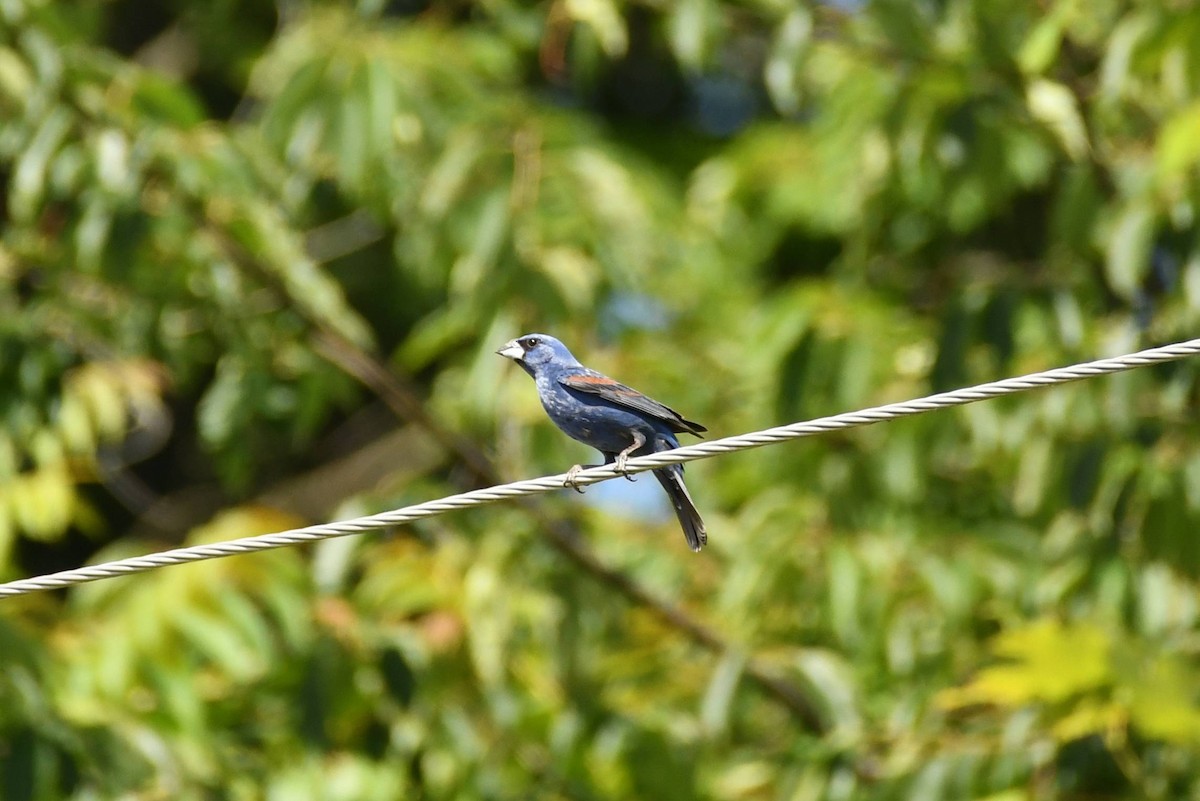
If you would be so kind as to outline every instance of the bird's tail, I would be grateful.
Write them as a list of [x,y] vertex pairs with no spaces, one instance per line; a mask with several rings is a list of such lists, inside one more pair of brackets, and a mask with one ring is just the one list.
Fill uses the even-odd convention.
[[699,552],[707,542],[707,535],[704,523],[684,483],[682,471],[678,466],[653,471],[654,475],[669,496],[688,544],[692,551]]

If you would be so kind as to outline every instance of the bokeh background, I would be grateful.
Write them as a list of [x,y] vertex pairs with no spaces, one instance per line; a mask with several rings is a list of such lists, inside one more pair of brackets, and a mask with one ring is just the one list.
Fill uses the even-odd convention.
[[[1200,320],[1200,11],[1183,0],[884,0],[794,3],[781,0],[363,0],[357,3],[249,0],[2,0],[0,25],[0,578],[16,578],[108,559],[369,513],[593,459],[546,422],[527,377],[492,351],[528,330],[555,333],[586,361],[728,435],[1194,337]],[[648,479],[453,514],[401,529],[0,601],[0,796],[7,801],[170,799],[1176,799],[1200,795],[1200,361],[1192,360],[694,464],[688,482],[709,524],[711,547],[695,557]]]

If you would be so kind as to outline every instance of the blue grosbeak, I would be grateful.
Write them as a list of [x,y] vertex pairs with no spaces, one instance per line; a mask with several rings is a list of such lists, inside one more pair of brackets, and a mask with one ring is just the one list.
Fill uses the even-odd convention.
[[[534,378],[541,402],[551,420],[567,435],[600,451],[608,464],[615,462],[617,470],[624,471],[628,457],[649,454],[680,447],[675,434],[684,432],[700,436],[707,428],[686,419],[672,409],[581,364],[559,340],[543,334],[528,334],[506,343],[497,353],[514,361]],[[682,465],[672,465],[652,472],[669,496],[690,548],[698,552],[707,541],[705,526],[684,483]],[[576,464],[568,474],[568,485],[582,467]]]

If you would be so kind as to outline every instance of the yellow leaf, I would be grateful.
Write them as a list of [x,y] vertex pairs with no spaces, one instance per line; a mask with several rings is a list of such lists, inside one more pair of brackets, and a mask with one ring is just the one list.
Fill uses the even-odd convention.
[[73,482],[64,466],[58,465],[37,470],[23,475],[9,484],[13,512],[19,529],[32,538],[44,540],[54,540],[61,536],[71,521],[75,496]]
[[14,515],[8,494],[8,482],[0,483],[0,565],[8,563],[9,552],[16,538],[16,523],[14,519]]
[[946,708],[955,708],[975,704],[1018,706],[1038,701],[1057,702],[1104,685],[1112,681],[1111,642],[1107,633],[1095,626],[1087,624],[1065,627],[1055,620],[1043,620],[1023,627],[1004,632],[993,641],[995,655],[1008,659],[1007,663],[983,669],[972,682],[963,687],[945,691],[939,697],[939,704]]
[[1021,789],[1009,789],[998,793],[977,799],[976,801],[1027,801],[1030,797],[1029,793]]
[[78,368],[68,379],[68,391],[79,402],[86,406],[93,422],[93,429],[100,438],[117,439],[125,433],[127,426],[127,408],[119,379],[107,365],[102,363],[92,363]]
[[1167,178],[1176,177],[1200,162],[1200,102],[1194,102],[1176,113],[1163,124],[1156,149],[1157,166],[1160,177]]
[[1084,738],[1089,736],[1118,730],[1124,727],[1127,716],[1125,706],[1115,703],[1086,700],[1081,702],[1066,715],[1054,723],[1051,730],[1060,742],[1067,742]]
[[64,393],[58,410],[56,424],[57,432],[65,448],[73,454],[92,454],[97,446],[95,432],[86,406],[78,396],[70,393]]
[[1129,707],[1129,714],[1133,724],[1146,737],[1182,744],[1200,742],[1200,712],[1196,704],[1196,675],[1179,658],[1163,655],[1144,668],[1143,678],[1132,685]]
[[284,531],[303,526],[305,522],[302,518],[271,507],[259,505],[247,505],[226,510],[217,515],[210,521],[192,531],[188,538],[189,544],[196,545],[224,542],[229,540]]

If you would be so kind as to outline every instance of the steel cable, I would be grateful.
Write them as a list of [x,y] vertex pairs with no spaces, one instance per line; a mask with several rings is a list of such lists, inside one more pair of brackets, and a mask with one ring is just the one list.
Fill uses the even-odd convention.
[[[687,446],[667,452],[628,459],[627,472],[638,473],[667,465],[702,459],[838,430],[845,430],[955,406],[1175,360],[1200,353],[1200,338],[1184,342],[937,394],[918,399],[894,403]],[[363,517],[219,543],[185,547],[0,584],[0,599],[176,565],[260,551],[353,534],[436,516],[451,511],[490,504],[507,499],[564,489],[565,473],[469,491],[386,512]],[[579,473],[575,482],[582,487],[622,475],[611,465],[587,469]]]

